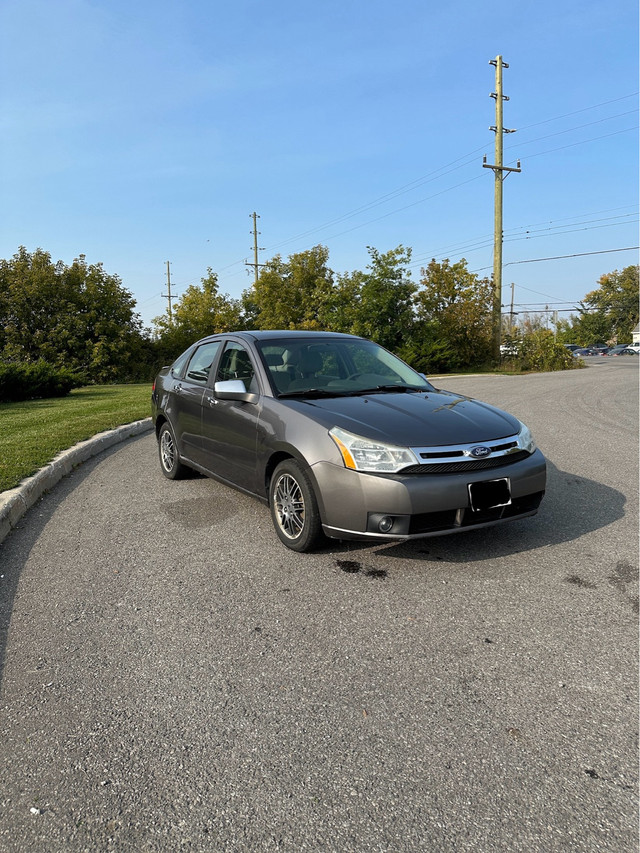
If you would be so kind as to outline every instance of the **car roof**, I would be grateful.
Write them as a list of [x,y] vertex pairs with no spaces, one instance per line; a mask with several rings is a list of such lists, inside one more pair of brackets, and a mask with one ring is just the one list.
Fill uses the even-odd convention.
[[257,330],[259,331],[241,332],[243,336],[251,337],[256,340],[265,340],[287,338],[297,339],[314,338],[349,338],[353,339],[355,336],[346,334],[326,331],[298,330]]
[[267,342],[271,340],[279,340],[286,339],[299,341],[308,340],[334,339],[353,340],[363,340],[356,336],[340,333],[325,331],[297,330],[253,330],[249,331],[234,331],[214,334],[201,340],[231,336],[242,339],[260,342]]

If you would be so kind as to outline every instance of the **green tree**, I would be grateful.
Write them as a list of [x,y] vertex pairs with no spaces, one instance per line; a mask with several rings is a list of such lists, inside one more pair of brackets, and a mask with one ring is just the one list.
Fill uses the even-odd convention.
[[489,278],[480,279],[474,274],[468,271],[465,258],[452,265],[448,259],[440,263],[433,260],[422,272],[420,287],[415,300],[417,320],[416,333],[428,334],[428,338],[436,344],[446,342],[447,348],[436,347],[435,351],[443,355],[451,353],[449,367],[456,367],[486,363],[491,358],[492,346],[491,311],[492,287]]
[[631,334],[639,319],[639,299],[640,295],[639,278],[639,266],[627,266],[623,271],[616,271],[603,275],[599,280],[599,288],[586,294],[583,305],[602,316],[606,321],[609,331],[608,339],[617,339],[620,343],[631,342]]
[[411,329],[414,321],[413,301],[417,287],[410,279],[409,265],[411,258],[411,249],[401,245],[382,254],[374,247],[367,247],[371,260],[364,272],[358,271],[340,277],[333,304],[334,311],[333,322],[341,328],[335,330],[346,331],[368,338],[395,352],[399,351]]
[[206,276],[202,278],[200,285],[190,285],[174,305],[171,320],[168,313],[153,319],[154,333],[164,360],[174,358],[195,341],[208,335],[241,329],[244,325],[241,301],[219,292],[217,274],[209,267]]
[[326,315],[327,330],[342,333],[353,334],[356,327],[356,318],[358,314],[361,296],[361,291],[365,277],[365,273],[360,271],[337,273]]
[[11,260],[0,260],[0,325],[3,329],[0,339],[1,355],[4,360],[33,362],[42,359],[55,366],[68,367],[92,381],[111,381],[118,378],[123,364],[128,361],[132,348],[138,344],[141,334],[141,325],[132,294],[124,288],[118,276],[106,273],[101,263],[89,265],[82,254],[68,267],[61,260],[54,264],[49,253],[39,249],[31,253],[21,246]]
[[333,291],[333,273],[328,266],[328,248],[319,245],[309,250],[290,255],[286,262],[278,254],[262,267],[257,283],[243,294],[243,301],[247,314],[251,316],[256,326],[261,329],[298,329],[321,330],[327,328]]
[[611,322],[604,312],[598,311],[591,311],[586,308],[584,303],[580,303],[578,316],[572,315],[569,335],[563,334],[563,342],[579,344],[585,346],[604,343],[612,338],[612,331]]

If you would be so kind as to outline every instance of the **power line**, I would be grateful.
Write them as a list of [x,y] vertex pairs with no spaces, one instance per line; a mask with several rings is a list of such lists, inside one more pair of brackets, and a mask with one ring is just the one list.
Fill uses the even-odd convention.
[[[587,123],[582,125],[570,128],[540,137],[537,137],[528,141],[520,142],[519,140],[518,149],[526,145],[530,145],[536,142],[573,132],[584,128],[603,123],[607,121],[632,114],[637,113],[639,109],[636,109],[604,118],[596,121]],[[509,146],[512,148],[516,146]]]
[[[571,233],[575,233],[584,231],[597,230],[614,227],[618,227],[630,224],[630,222],[617,222],[608,224],[594,225],[593,227],[575,228],[571,228],[567,226],[562,230],[546,229],[553,233],[547,233],[543,231],[539,233],[533,233],[522,236],[513,236],[504,242],[513,242],[563,235]],[[639,222],[636,218],[635,222]]]
[[638,125],[635,126],[616,131],[611,133],[573,143],[533,154],[525,155],[526,158],[531,159],[535,157],[543,156],[552,153],[591,142],[597,141],[608,138],[638,129]]
[[634,247],[629,247],[591,252],[577,253],[566,255],[550,257],[524,260],[509,262],[504,266],[507,266],[537,262],[551,260],[577,257],[602,254],[613,253],[621,251],[628,251],[640,249],[640,246],[632,246]]
[[[268,247],[267,251],[271,251],[282,246],[313,234],[372,209],[438,178],[472,164],[474,160],[470,159],[485,149],[483,145],[443,166],[393,190],[340,216],[272,245]],[[629,95],[614,99],[595,105],[521,128],[520,131],[566,117],[630,98],[635,95]],[[636,112],[636,109],[590,123],[561,131],[557,134],[552,134],[522,143],[526,145],[557,135],[566,133]],[[436,196],[431,196],[392,211],[384,216],[367,221],[355,227],[331,236],[326,239],[334,239],[345,234],[397,212],[401,212],[416,204],[429,200]],[[583,144],[615,134],[607,135],[575,143],[573,145]],[[458,184],[441,192],[447,192],[462,185]],[[541,156],[549,151],[527,156]]]
[[615,99],[608,100],[604,102],[567,113],[554,117],[520,128],[521,132],[525,130],[565,118],[574,115],[614,103],[634,97],[638,96],[639,92],[635,92]]
[[[534,225],[515,227],[505,232],[504,243],[562,235],[578,231],[597,230],[603,228],[613,227],[630,224],[629,222],[617,222],[606,224],[593,225],[593,227],[579,228],[572,228],[572,225],[580,226],[582,222],[575,222],[564,225],[551,225],[547,228],[535,232],[529,231]],[[456,244],[423,254],[411,264],[409,268],[415,268],[431,258],[443,257],[446,253],[471,252],[486,248],[491,245],[491,235],[486,234],[467,243]],[[593,222],[606,222],[610,219],[627,219],[638,214],[632,213],[600,220],[584,220],[584,225]],[[524,235],[520,233],[523,229],[527,229]],[[565,219],[575,219],[578,217],[568,217]]]
[[[269,252],[335,225],[344,222],[416,189],[425,184],[472,164],[476,155],[485,149],[483,145],[436,169],[378,197],[326,222],[267,247]],[[480,178],[478,175],[466,181],[460,182],[431,195],[329,236],[325,239],[329,241],[431,200]],[[520,128],[520,132],[565,118],[625,100],[637,96],[636,92],[534,123]],[[601,136],[579,141],[568,145],[526,156],[530,158],[541,156],[627,132],[636,128],[625,129]],[[628,114],[621,113],[617,115],[536,139],[520,143],[528,145],[546,138],[579,129]],[[219,273],[244,264],[244,259],[240,259],[220,268]]]
[[[366,221],[345,230],[332,235],[326,239],[331,240],[349,233],[370,224],[372,224],[395,214],[409,209],[474,181],[483,176],[479,175],[464,181],[462,181],[429,196],[395,209],[383,215]],[[575,143],[535,154],[526,155],[528,159],[552,153],[566,148],[573,147],[602,139],[632,130],[637,128],[628,128],[626,129],[598,137],[580,141]],[[318,230],[322,230],[323,226],[312,230],[306,233],[308,234],[313,233]],[[293,238],[276,245],[284,245],[284,243],[292,241],[297,238]]]
[[[640,248],[640,246],[634,246],[630,247],[624,247],[615,249],[569,254],[565,255],[531,259],[527,259],[518,261],[509,262],[503,265],[508,266],[515,265],[560,259],[572,258],[586,256],[596,255],[626,251],[636,250]],[[484,267],[471,271],[474,272],[479,272],[492,268],[490,267]]]

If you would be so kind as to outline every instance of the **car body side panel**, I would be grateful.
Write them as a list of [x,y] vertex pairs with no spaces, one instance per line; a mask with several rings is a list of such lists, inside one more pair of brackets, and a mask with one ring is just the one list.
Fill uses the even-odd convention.
[[246,491],[259,494],[261,483],[258,475],[257,452],[258,435],[263,431],[260,423],[261,403],[244,402],[216,399],[210,390],[203,399],[202,414],[202,446],[201,457],[198,461],[203,468]]
[[200,385],[167,377],[163,405],[165,413],[174,431],[180,457],[184,459],[197,459],[201,452],[201,420],[202,400],[205,389]]

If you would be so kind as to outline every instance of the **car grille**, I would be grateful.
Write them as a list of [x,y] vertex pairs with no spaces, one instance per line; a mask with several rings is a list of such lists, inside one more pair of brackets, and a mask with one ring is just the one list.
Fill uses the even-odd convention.
[[449,461],[438,463],[428,463],[409,466],[403,469],[398,473],[403,475],[418,474],[445,474],[486,470],[515,463],[529,457],[528,451],[523,450],[514,453],[477,460],[466,457],[464,461]]

